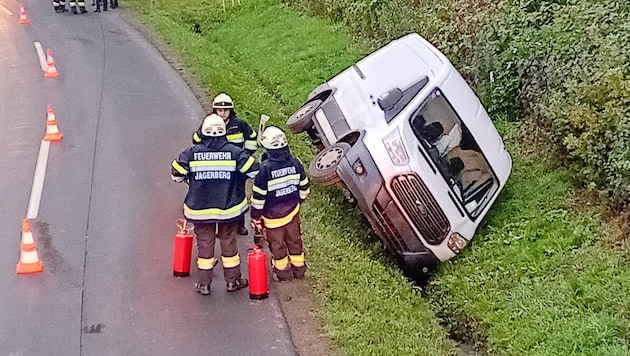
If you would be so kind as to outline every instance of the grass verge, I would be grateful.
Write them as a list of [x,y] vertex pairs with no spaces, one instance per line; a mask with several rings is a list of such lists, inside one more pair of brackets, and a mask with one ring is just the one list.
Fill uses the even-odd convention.
[[[448,355],[460,352],[448,336],[470,343],[490,354],[556,355],[560,354],[619,355],[628,353],[630,307],[626,300],[630,287],[630,277],[621,254],[597,243],[606,232],[589,208],[572,206],[567,173],[552,169],[543,162],[532,160],[520,152],[513,124],[499,121],[500,131],[505,135],[514,158],[514,173],[505,191],[470,247],[459,257],[444,265],[426,289],[415,287],[406,280],[382,248],[356,207],[346,202],[339,190],[314,188],[303,212],[303,227],[312,284],[327,334],[332,338],[339,355]],[[177,52],[188,70],[212,96],[224,90],[234,98],[238,114],[255,126],[261,113],[269,114],[274,124],[284,127],[284,121],[305,99],[308,92],[364,55],[368,45],[353,41],[347,29],[316,19],[304,17],[283,7],[278,0],[243,1],[234,8],[229,1],[224,14],[220,1],[213,0],[168,2],[163,0],[129,0],[126,4]],[[292,151],[308,163],[314,152],[303,136],[290,136]]]

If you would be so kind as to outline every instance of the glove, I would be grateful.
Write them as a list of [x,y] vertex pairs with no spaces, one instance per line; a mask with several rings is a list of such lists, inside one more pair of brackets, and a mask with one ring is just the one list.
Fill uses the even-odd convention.
[[171,175],[171,178],[174,182],[179,183],[183,182],[184,181],[186,177],[184,176],[179,176]]
[[252,228],[256,230],[257,231],[262,231],[263,229],[263,224],[261,219],[252,219],[251,222]]

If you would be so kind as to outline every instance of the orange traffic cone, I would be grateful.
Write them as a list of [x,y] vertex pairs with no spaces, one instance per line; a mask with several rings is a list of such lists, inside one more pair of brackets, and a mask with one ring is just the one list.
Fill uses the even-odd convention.
[[61,134],[58,128],[55,114],[54,114],[52,105],[48,105],[48,109],[46,127],[46,131],[43,141],[61,141],[63,138],[63,134]]
[[27,16],[23,3],[20,3],[19,8],[20,6],[20,13],[19,24],[29,24],[30,22],[30,21],[27,17]]
[[22,237],[20,247],[21,252],[19,261],[16,268],[16,274],[20,274],[37,273],[43,271],[43,262],[39,260],[29,221],[30,220],[24,219],[22,223]]
[[48,48],[47,53],[47,68],[45,72],[45,78],[57,78],[59,74],[57,72],[54,60],[52,56],[52,50]]

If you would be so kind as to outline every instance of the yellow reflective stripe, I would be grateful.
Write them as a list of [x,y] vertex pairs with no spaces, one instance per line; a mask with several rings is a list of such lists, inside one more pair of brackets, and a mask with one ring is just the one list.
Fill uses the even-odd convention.
[[301,267],[305,265],[305,260],[304,253],[299,254],[301,255],[289,255],[289,258],[292,265],[296,267]]
[[240,168],[240,172],[243,173],[247,172],[255,162],[255,160],[254,158],[250,156],[245,164]]
[[223,256],[221,257],[224,269],[225,268],[231,268],[236,267],[240,265],[240,257],[237,253],[236,255],[231,257],[227,257]]
[[193,138],[193,142],[200,143],[202,139],[201,138],[196,131],[195,133],[194,131]]
[[196,172],[199,171],[234,171],[236,166],[236,161],[230,160],[231,161],[223,160],[217,160],[213,161],[192,161],[189,163],[192,171]]
[[309,182],[308,177],[305,177],[304,179],[300,181],[300,186],[304,186],[308,184]]
[[241,143],[245,140],[244,139],[243,133],[239,133],[235,134],[227,135],[226,137],[229,142],[237,143]]
[[243,213],[247,210],[247,200],[245,197],[242,202],[230,208],[226,209],[215,208],[203,209],[196,210],[191,208],[184,204],[184,215],[189,219],[198,221],[201,220],[226,220],[237,217]]
[[197,263],[198,269],[205,270],[211,270],[214,266],[217,260],[213,257],[209,259],[202,258],[198,257],[197,259]]
[[300,181],[299,179],[301,175],[297,174],[292,174],[286,176],[275,179],[268,181],[268,189],[270,190],[274,190],[278,189],[283,188],[289,185],[298,185]]
[[302,190],[300,190],[299,195],[300,195],[300,199],[304,200],[304,198],[305,200],[310,192],[310,188],[304,191]]
[[264,208],[265,200],[266,199],[258,199],[252,198],[251,201],[251,206],[256,209],[260,210]]
[[172,167],[179,173],[183,175],[184,175],[188,174],[188,170],[187,170],[183,167],[175,160],[172,163]]
[[271,219],[271,218],[262,217],[265,227],[270,228],[274,228],[281,227],[291,222],[291,221],[299,211],[300,205],[298,203],[294,210],[287,215],[287,216],[280,218]]
[[288,256],[284,258],[279,260],[272,260],[272,262],[273,266],[279,270],[284,270],[288,267],[289,263],[289,261]]
[[[257,141],[253,140],[247,140],[246,142],[245,140],[244,148],[250,150],[256,150],[257,148]],[[255,135],[254,136],[255,138]]]
[[267,191],[255,185],[252,186],[252,191],[262,195],[266,195],[267,193]]

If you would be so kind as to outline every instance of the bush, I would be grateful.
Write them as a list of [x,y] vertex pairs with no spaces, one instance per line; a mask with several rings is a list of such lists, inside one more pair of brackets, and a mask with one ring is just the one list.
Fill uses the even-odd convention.
[[624,207],[630,196],[630,155],[628,151],[630,118],[628,90],[630,51],[626,45],[630,42],[630,5],[613,0],[541,0],[492,2],[480,0],[438,1],[410,0],[359,0],[284,0],[290,4],[310,14],[328,18],[350,27],[356,36],[366,39],[376,48],[397,37],[410,32],[418,32],[444,52],[476,91],[492,116],[525,121],[524,140],[543,144],[536,151],[557,157],[556,163],[565,165],[574,171],[577,184],[597,190],[615,205]]

